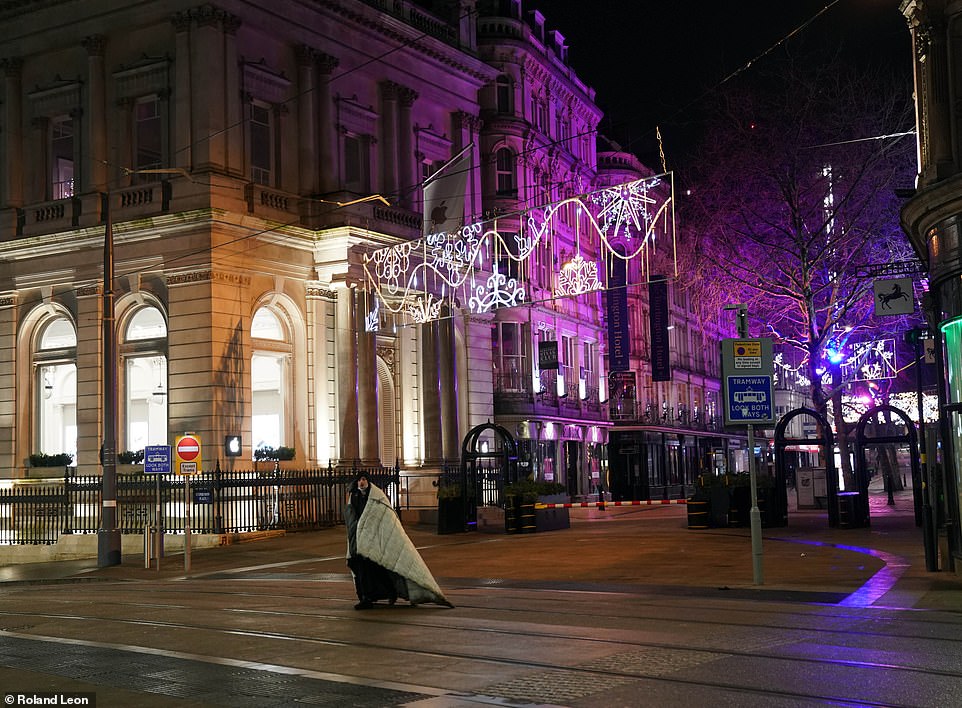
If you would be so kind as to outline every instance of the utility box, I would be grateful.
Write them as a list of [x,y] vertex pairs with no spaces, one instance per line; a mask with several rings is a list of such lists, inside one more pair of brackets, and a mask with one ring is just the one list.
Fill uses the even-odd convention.
[[799,468],[796,472],[797,509],[816,509],[827,508],[827,495],[826,472],[825,468]]

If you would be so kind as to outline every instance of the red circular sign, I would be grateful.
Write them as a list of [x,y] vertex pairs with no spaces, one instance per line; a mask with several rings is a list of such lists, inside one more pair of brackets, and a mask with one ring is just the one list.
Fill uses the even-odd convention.
[[177,442],[176,451],[179,458],[184,461],[191,461],[197,458],[200,453],[200,442],[195,438],[187,436],[182,438]]

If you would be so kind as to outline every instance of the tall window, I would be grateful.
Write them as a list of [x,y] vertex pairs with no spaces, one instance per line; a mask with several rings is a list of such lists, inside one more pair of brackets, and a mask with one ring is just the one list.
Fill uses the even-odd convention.
[[268,105],[254,100],[250,105],[250,151],[251,179],[254,183],[273,187],[274,158],[273,139],[274,132],[271,109]]
[[52,199],[63,199],[73,196],[74,192],[74,120],[68,116],[63,116],[52,120],[51,125],[52,184]]
[[350,134],[345,134],[342,141],[343,157],[343,180],[345,189],[357,193],[365,193],[369,191],[370,187],[369,141],[365,136]]
[[574,346],[574,338],[562,335],[559,354],[560,363],[559,378],[560,378],[558,392],[559,396],[568,395],[574,391],[577,391],[578,381],[574,374],[574,369],[576,352]]
[[[160,109],[160,100],[155,96],[138,99],[134,108],[134,134],[135,166],[137,170],[156,169],[162,167],[162,125]],[[159,174],[140,175],[140,181],[151,181],[159,179]]]
[[524,380],[526,343],[525,327],[522,323],[500,322],[494,324],[492,329],[493,347],[496,371],[496,389],[502,391],[522,391],[526,389]]
[[277,313],[266,307],[260,307],[252,319],[251,332],[253,351],[251,363],[252,419],[252,450],[264,447],[278,447],[286,445],[288,418],[287,413],[288,401],[290,341],[286,328]]
[[125,324],[121,349],[124,377],[124,403],[125,439],[121,442],[127,450],[138,451],[149,445],[167,444],[168,440],[167,415],[168,403],[167,358],[167,327],[162,313],[155,307],[148,306],[137,309]]
[[76,407],[77,401],[76,350],[77,343],[75,330],[70,322],[63,316],[49,321],[42,327],[34,354],[36,402],[35,451],[48,454],[71,453],[76,461],[77,441]]
[[516,162],[514,154],[511,150],[505,147],[500,149],[496,152],[496,188],[498,196],[512,196],[517,194],[516,173]]
[[513,112],[512,103],[512,87],[510,77],[506,75],[499,75],[496,80],[496,104],[498,113],[503,114],[509,114]]

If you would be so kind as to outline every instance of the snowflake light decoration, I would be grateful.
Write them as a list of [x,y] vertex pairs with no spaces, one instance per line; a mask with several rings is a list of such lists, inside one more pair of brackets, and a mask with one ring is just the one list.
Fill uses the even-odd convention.
[[555,297],[573,296],[603,289],[598,279],[598,268],[595,262],[585,260],[579,253],[570,261],[564,264],[558,276],[558,286],[555,291]]

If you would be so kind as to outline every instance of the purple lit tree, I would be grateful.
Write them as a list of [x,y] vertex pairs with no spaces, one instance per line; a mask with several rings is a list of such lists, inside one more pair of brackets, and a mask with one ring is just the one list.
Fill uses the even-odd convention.
[[819,63],[788,56],[764,73],[726,83],[713,118],[706,124],[706,139],[685,180],[691,192],[682,206],[686,230],[697,242],[701,264],[693,280],[702,297],[715,300],[719,308],[726,303],[747,303],[754,335],[775,337],[777,346],[798,349],[815,408],[825,414],[831,400],[843,447],[845,436],[840,397],[841,377],[822,377],[834,365],[847,339],[861,329],[894,326],[873,318],[872,279],[865,276],[865,266],[912,259],[912,251],[899,226],[897,188],[912,184],[915,166],[911,105],[911,86],[880,71],[858,71],[835,60]]

